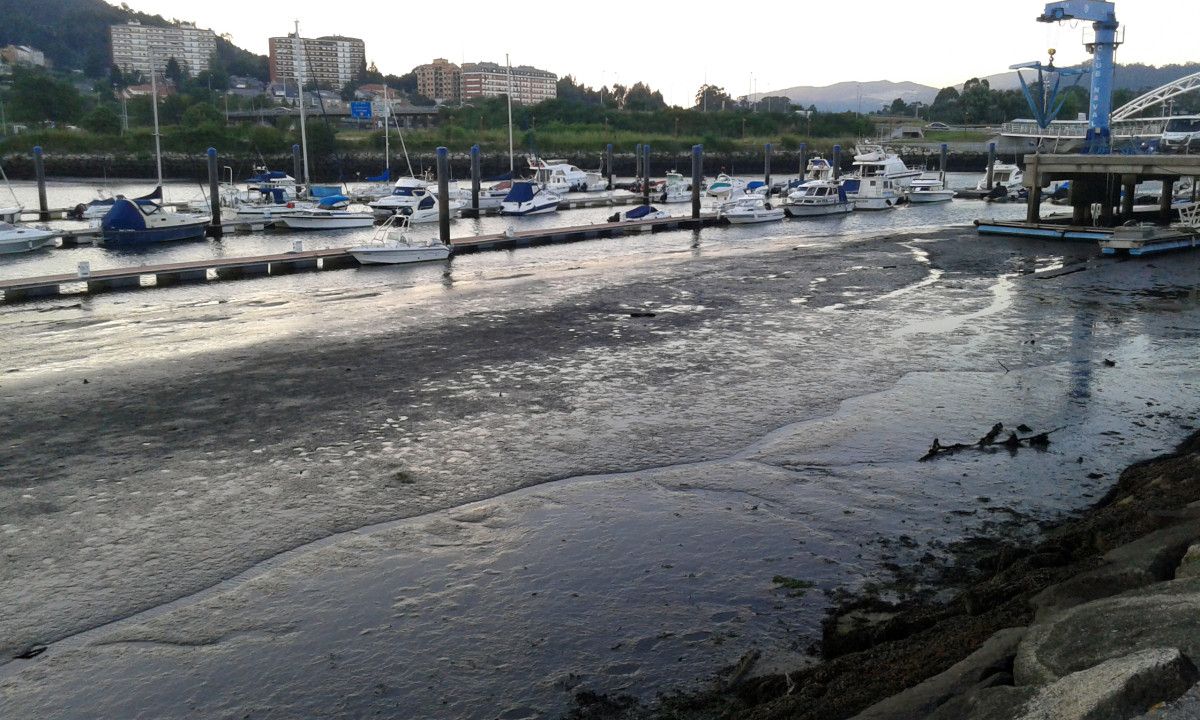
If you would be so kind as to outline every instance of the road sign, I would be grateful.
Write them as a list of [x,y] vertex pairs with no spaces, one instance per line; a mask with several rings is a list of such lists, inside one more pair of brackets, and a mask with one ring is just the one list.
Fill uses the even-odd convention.
[[357,119],[368,119],[372,118],[372,107],[370,102],[363,101],[361,102],[351,102],[350,104],[351,116]]

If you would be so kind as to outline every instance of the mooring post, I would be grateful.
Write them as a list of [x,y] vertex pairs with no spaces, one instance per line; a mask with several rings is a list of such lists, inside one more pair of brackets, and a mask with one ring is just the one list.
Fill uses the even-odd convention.
[[996,143],[989,143],[988,150],[988,158],[986,176],[986,189],[990,192],[994,187],[994,173],[996,158]]
[[614,188],[613,179],[614,175],[613,166],[613,157],[614,151],[613,144],[609,143],[606,147],[605,156],[605,166],[607,181],[607,190],[611,192]]
[[450,238],[450,202],[448,185],[449,181],[449,167],[448,150],[444,147],[438,147],[436,151],[437,180],[438,184],[439,219],[439,237],[444,244],[449,244]]
[[209,183],[209,197],[211,212],[210,236],[218,240],[222,238],[223,232],[221,217],[221,210],[219,194],[219,179],[217,150],[211,146],[207,151],[207,160]]
[[1026,177],[1032,177],[1032,183],[1028,192],[1027,203],[1027,216],[1026,221],[1030,224],[1039,224],[1041,219],[1040,216],[1040,207],[1042,200],[1042,185],[1037,160],[1035,158],[1032,164],[1028,169],[1031,173]]
[[841,175],[841,157],[842,149],[840,145],[834,145],[833,150],[833,160],[832,164],[833,178],[835,181],[840,179]]
[[764,147],[764,172],[766,189],[766,195],[769,200],[771,193],[771,167],[772,151],[773,147],[771,143],[766,143]]
[[800,143],[799,148],[799,177],[802,183],[805,179],[807,168],[807,143]]
[[480,213],[480,205],[479,200],[481,188],[481,165],[480,148],[478,144],[474,144],[470,150],[471,156],[471,171],[472,175],[471,198],[471,206],[477,218]]
[[642,171],[643,169],[643,200],[644,204],[648,205],[650,201],[650,158],[651,148],[650,144],[644,144],[642,148],[643,152]]
[[641,143],[637,143],[635,150],[635,179],[640,181],[643,175],[642,171],[643,147]]
[[947,168],[948,170],[948,144],[944,143],[940,146],[939,169],[942,182],[945,183]]
[[692,219],[698,221],[700,217],[701,207],[701,186],[703,182],[703,146],[699,144],[693,146],[692,151],[692,178],[691,187]]
[[41,146],[35,146],[32,151],[34,160],[35,174],[38,188],[39,206],[39,221],[45,222],[50,219],[48,203],[46,191],[46,185],[43,152]]
[[[293,163],[293,176],[300,185],[304,186],[304,192],[307,193],[308,189],[304,184],[302,165],[302,152],[299,144],[292,145]],[[297,195],[302,194],[298,191]]]

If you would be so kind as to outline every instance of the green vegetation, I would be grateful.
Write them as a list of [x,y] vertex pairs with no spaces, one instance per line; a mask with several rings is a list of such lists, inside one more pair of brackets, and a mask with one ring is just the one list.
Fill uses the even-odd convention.
[[780,587],[789,591],[788,595],[792,597],[801,597],[805,595],[807,591],[815,587],[815,583],[781,575],[777,575],[773,577],[773,583]]

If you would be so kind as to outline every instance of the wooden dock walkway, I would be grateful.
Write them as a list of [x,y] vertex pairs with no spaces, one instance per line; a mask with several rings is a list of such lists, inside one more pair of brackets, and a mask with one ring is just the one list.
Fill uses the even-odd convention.
[[[357,266],[358,262],[344,247],[288,252],[248,257],[210,258],[174,263],[94,270],[85,277],[76,273],[4,280],[0,280],[0,289],[5,303],[38,298],[54,297],[61,294],[96,293],[255,277],[268,277],[307,271],[344,269]],[[594,239],[618,237],[639,233],[701,228],[717,224],[717,215],[707,214],[697,219],[682,217],[615,223],[601,223],[555,228],[534,229],[453,239],[451,243],[455,254],[511,249]]]

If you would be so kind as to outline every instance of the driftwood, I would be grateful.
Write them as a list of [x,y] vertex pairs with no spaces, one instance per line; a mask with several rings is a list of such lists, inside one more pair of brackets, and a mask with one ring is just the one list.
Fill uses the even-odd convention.
[[[921,463],[935,458],[940,455],[950,454],[969,449],[982,449],[995,446],[1000,446],[1011,450],[1015,450],[1021,447],[1042,448],[1048,447],[1050,443],[1049,435],[1064,428],[1059,428],[1027,437],[1020,437],[1014,432],[1010,432],[1007,438],[1000,440],[1000,436],[1004,431],[1003,423],[996,423],[981,439],[974,443],[957,443],[950,445],[942,445],[939,439],[935,438],[928,452],[920,458]],[[1022,424],[1017,428],[1023,432],[1031,432],[1029,428]]]

